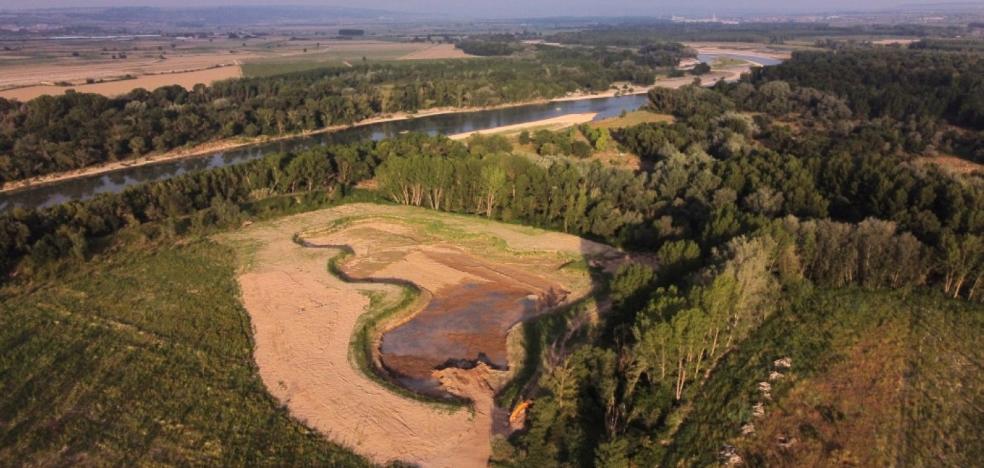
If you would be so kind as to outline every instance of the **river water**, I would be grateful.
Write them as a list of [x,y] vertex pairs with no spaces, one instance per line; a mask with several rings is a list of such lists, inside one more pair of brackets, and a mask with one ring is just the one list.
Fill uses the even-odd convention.
[[725,54],[719,53],[713,54],[698,54],[698,60],[705,63],[710,63],[719,58],[724,57],[748,61],[766,66],[771,66],[780,64],[782,61],[774,58],[756,55],[749,55],[730,53]]
[[314,146],[389,138],[405,132],[418,132],[449,135],[541,120],[574,113],[598,113],[596,120],[618,116],[621,112],[636,110],[647,102],[645,94],[616,97],[556,102],[480,111],[428,116],[399,121],[384,122],[350,128],[342,130],[218,152],[197,157],[174,160],[123,169],[0,194],[0,212],[17,207],[31,208],[52,206],[74,200],[88,199],[102,193],[116,193],[132,185],[161,180],[188,173],[246,162],[272,153],[298,150]]
[[[333,132],[228,150],[200,156],[120,169],[116,171],[31,187],[0,194],[0,213],[16,207],[31,208],[48,207],[74,200],[85,200],[103,193],[117,193],[130,186],[153,181],[157,181],[188,173],[251,161],[272,153],[293,151],[314,146],[389,138],[405,132],[418,132],[449,135],[530,122],[576,113],[598,113],[596,120],[618,116],[621,112],[636,110],[648,101],[645,95],[626,96],[545,103],[490,110],[428,116],[399,121],[385,122],[355,127]],[[721,56],[750,61],[769,66],[779,64],[779,60],[761,56],[729,54],[699,54],[698,59],[704,62],[710,62]]]

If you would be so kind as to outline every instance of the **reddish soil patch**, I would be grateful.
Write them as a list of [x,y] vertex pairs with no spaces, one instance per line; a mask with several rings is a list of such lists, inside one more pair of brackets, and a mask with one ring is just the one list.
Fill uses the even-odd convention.
[[902,327],[885,325],[866,334],[865,338],[846,351],[842,359],[821,375],[798,382],[779,403],[768,407],[766,418],[755,421],[756,432],[737,445],[749,465],[780,466],[831,466],[835,465],[890,466],[895,463],[898,450],[898,435],[901,429],[902,381],[905,368],[905,332]]
[[925,162],[937,165],[945,170],[959,174],[984,173],[984,165],[954,156],[950,155],[938,155],[936,156],[924,158]]

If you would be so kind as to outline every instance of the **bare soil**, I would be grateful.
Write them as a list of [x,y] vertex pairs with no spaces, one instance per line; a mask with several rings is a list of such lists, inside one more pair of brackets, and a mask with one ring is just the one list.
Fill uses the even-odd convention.
[[944,171],[964,175],[976,173],[984,174],[984,165],[955,156],[950,155],[941,154],[934,156],[917,159],[917,164],[932,164],[941,167]]
[[872,41],[872,44],[879,45],[897,45],[906,46],[918,41],[921,39],[913,38],[893,38],[891,39],[884,39],[876,40]]
[[888,466],[897,462],[898,436],[902,426],[902,383],[906,369],[905,350],[905,329],[886,325],[869,333],[858,343],[846,351],[842,359],[821,375],[798,382],[778,405],[768,405],[765,418],[755,422],[756,432],[737,445],[747,460],[753,459],[770,466]]
[[[316,245],[347,244],[356,253],[343,267],[351,274],[411,280],[434,298],[461,302],[445,296],[463,283],[493,284],[533,291],[560,285],[577,298],[592,288],[586,272],[560,267],[575,258],[599,256],[617,258],[622,255],[608,247],[571,236],[497,223],[478,218],[448,215],[416,208],[359,204],[339,207],[255,224],[219,238],[240,248],[243,270],[239,278],[243,303],[251,318],[255,339],[255,357],[261,377],[272,395],[285,404],[293,415],[312,427],[380,463],[395,460],[435,467],[469,467],[487,465],[494,421],[503,421],[502,411],[494,406],[493,392],[503,384],[504,374],[482,363],[471,369],[450,367],[431,374],[445,390],[473,401],[472,408],[453,411],[391,392],[354,367],[349,354],[350,340],[369,304],[365,291],[391,295],[399,292],[387,284],[346,283],[328,273],[326,265],[338,250],[305,248],[291,240],[295,232]],[[493,346],[480,340],[480,346]]]
[[422,49],[412,52],[400,57],[400,60],[428,60],[447,59],[470,58],[474,57],[457,48],[452,44],[435,44]]
[[119,79],[98,83],[67,86],[40,85],[21,87],[0,91],[0,97],[25,101],[44,95],[54,95],[63,94],[69,90],[73,90],[77,92],[94,93],[109,96],[114,96],[127,93],[137,88],[152,90],[163,86],[178,85],[188,89],[192,88],[197,84],[204,84],[209,85],[217,81],[228,79],[238,78],[242,76],[240,67],[236,64],[232,64],[201,70],[182,72],[173,72],[143,75],[132,79]]

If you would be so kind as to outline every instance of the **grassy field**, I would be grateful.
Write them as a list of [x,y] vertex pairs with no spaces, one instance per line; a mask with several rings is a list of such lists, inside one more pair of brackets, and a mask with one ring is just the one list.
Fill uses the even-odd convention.
[[193,241],[186,245],[163,247],[148,253],[122,252],[91,263],[29,290],[4,290],[0,303],[0,438],[0,465],[13,466],[26,461],[40,465],[82,464],[89,465],[367,465],[363,460],[293,420],[269,396],[256,373],[248,317],[239,302],[232,251],[209,241]]
[[[752,466],[768,465],[805,466],[855,465],[862,466],[972,466],[984,455],[984,443],[977,436],[984,406],[984,375],[980,369],[984,354],[978,343],[984,327],[984,311],[981,306],[932,296],[905,296],[900,292],[833,291],[813,293],[771,319],[735,351],[726,356],[712,376],[681,411],[683,421],[661,461],[670,466],[682,464],[704,465],[719,462],[718,453],[728,443]],[[789,370],[776,369],[773,362],[784,357],[790,357],[793,366]],[[758,382],[771,382],[771,398],[762,396]],[[753,416],[753,406],[762,402],[765,416]],[[747,423],[754,432],[736,437]],[[784,377],[769,380],[773,370],[780,370]]]
[[634,126],[646,123],[672,122],[675,119],[669,115],[656,113],[642,110],[628,112],[621,116],[602,120],[592,123],[592,126],[598,128],[621,128]]
[[246,60],[242,66],[243,75],[249,77],[260,77],[337,66],[349,66],[367,61],[371,62],[425,59],[462,58],[463,54],[449,44],[439,45],[423,43],[374,41],[353,41],[349,43],[333,43],[320,49],[309,48],[306,53],[277,56],[257,57]]
[[244,63],[241,68],[244,77],[261,77],[333,67],[342,67],[346,65],[341,60],[329,57],[315,59],[307,58],[290,59],[288,58],[276,58],[251,60]]

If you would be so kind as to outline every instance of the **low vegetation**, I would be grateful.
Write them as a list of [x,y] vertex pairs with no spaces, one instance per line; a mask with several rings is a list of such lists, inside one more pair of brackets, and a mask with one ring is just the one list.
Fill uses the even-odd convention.
[[[957,467],[978,458],[984,448],[978,440],[969,440],[975,404],[984,379],[967,373],[980,352],[970,350],[972,330],[981,331],[980,309],[935,296],[824,290],[804,293],[751,336],[739,349],[727,356],[693,399],[693,403],[661,460],[662,464],[711,464],[721,460],[720,448],[733,445],[748,464],[854,463],[864,465],[891,464],[903,459],[912,464],[933,464],[943,460]],[[792,364],[788,370],[774,364],[787,357]],[[753,407],[762,402],[764,415],[756,416]]]
[[126,247],[64,271],[57,281],[5,287],[0,302],[0,390],[6,396],[0,404],[0,464],[13,465],[25,462],[113,465],[181,464],[240,465],[303,464],[359,466],[368,463],[296,421],[270,397],[256,373],[249,320],[239,300],[233,257],[228,249],[208,241],[145,244],[135,240]]

